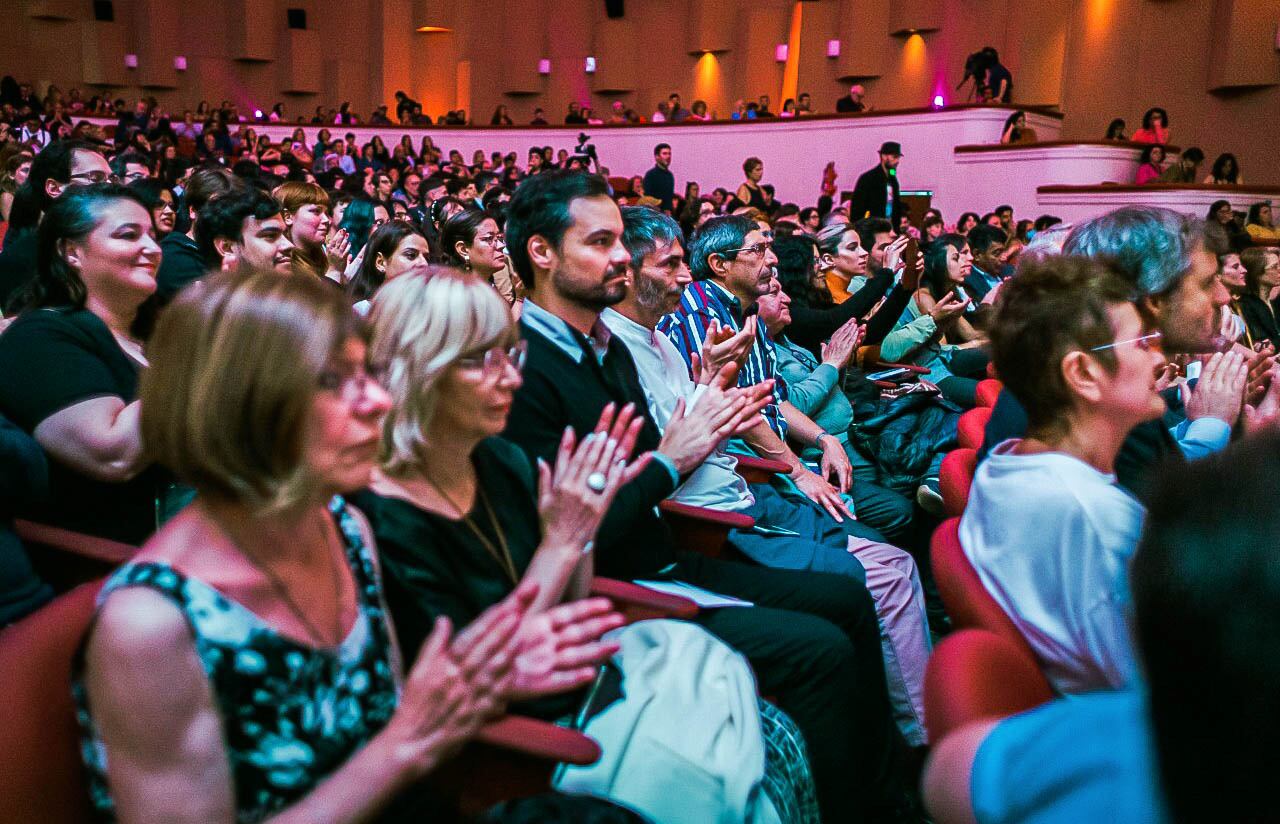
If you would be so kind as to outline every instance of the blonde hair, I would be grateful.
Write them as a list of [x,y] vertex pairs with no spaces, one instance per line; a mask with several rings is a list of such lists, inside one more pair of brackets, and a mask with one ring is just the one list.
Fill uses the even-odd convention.
[[339,292],[311,278],[251,271],[218,274],[188,286],[162,314],[148,348],[150,367],[143,372],[140,389],[142,438],[148,455],[205,496],[245,505],[260,513],[278,512],[305,502],[316,494],[317,484],[303,461],[310,412],[321,374],[350,337],[361,337],[363,329]]
[[460,358],[505,343],[515,343],[518,333],[507,304],[492,286],[477,277],[449,267],[434,266],[422,274],[406,275],[385,283],[372,300],[370,360],[384,370],[384,385],[392,399],[392,406],[385,419],[379,455],[380,464],[388,474],[401,474],[420,464],[423,448],[427,443],[438,399],[437,383]]

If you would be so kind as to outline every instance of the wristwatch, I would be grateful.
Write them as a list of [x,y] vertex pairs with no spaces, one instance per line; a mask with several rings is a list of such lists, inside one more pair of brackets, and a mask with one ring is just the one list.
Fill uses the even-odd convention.
[[828,432],[824,431],[815,438],[814,445],[820,449],[821,449],[821,442],[824,437],[834,437]]

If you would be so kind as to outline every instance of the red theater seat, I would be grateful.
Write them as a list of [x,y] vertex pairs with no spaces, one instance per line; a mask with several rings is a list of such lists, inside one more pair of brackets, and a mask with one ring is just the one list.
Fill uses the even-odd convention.
[[925,718],[930,740],[936,742],[963,725],[985,719],[999,719],[1033,708],[1053,699],[1055,694],[1034,660],[1026,650],[993,633],[979,629],[962,629],[946,637],[934,651],[928,662],[925,679]]
[[979,382],[976,388],[976,398],[978,406],[985,407],[994,407],[999,394],[1003,387],[1003,383],[994,378],[987,378]]
[[977,462],[976,450],[969,448],[960,448],[950,452],[944,457],[940,469],[939,484],[944,506],[948,516],[956,517],[962,514],[967,504]]
[[963,448],[977,450],[981,448],[984,438],[986,425],[990,419],[992,412],[991,407],[981,406],[969,410],[962,414],[958,422],[958,443]]
[[1003,609],[988,592],[963,550],[958,533],[960,518],[954,517],[943,522],[934,532],[931,543],[931,565],[939,593],[954,625],[958,628],[980,628],[992,633],[1021,648],[1030,656],[1034,656],[1021,633]]

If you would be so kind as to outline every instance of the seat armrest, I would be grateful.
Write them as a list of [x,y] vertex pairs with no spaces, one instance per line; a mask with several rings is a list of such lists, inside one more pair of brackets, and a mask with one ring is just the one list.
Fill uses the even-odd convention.
[[730,529],[749,529],[756,523],[752,517],[741,513],[731,512],[724,512],[704,507],[694,506],[667,499],[659,503],[659,510],[664,514],[720,526]]
[[733,457],[737,460],[737,472],[749,483],[768,483],[774,475],[789,474],[790,468],[784,461],[734,453]]
[[715,558],[723,557],[728,538],[730,529],[748,529],[755,525],[754,518],[741,513],[722,512],[702,507],[692,506],[665,499],[659,505],[659,509],[671,530],[677,544],[682,548]]
[[899,363],[881,362],[877,361],[874,365],[872,369],[867,371],[881,371],[891,369],[903,369],[916,374],[927,374],[931,371],[929,368],[909,363]]
[[507,715],[487,724],[475,735],[478,742],[552,761],[580,765],[589,765],[598,760],[601,753],[600,747],[594,740],[579,732],[536,719],[517,715]]
[[624,615],[628,624],[647,619],[664,618],[691,620],[698,614],[699,609],[696,603],[689,599],[655,591],[643,586],[615,579],[596,577],[592,582],[590,595],[608,598],[617,610]]

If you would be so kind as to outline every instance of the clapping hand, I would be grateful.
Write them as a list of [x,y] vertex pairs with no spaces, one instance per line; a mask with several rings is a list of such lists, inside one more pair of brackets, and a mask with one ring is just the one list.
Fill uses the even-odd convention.
[[718,372],[732,362],[741,366],[746,360],[756,339],[757,329],[757,318],[753,315],[743,323],[741,330],[735,332],[730,326],[722,325],[716,320],[712,318],[706,334],[701,352],[694,355],[691,359],[691,374],[694,380],[700,384],[710,384]]
[[560,605],[526,618],[518,634],[518,649],[514,664],[514,677],[507,697],[512,700],[525,700],[576,689],[591,682],[599,666],[619,650],[617,642],[600,640],[604,634],[623,625],[624,619],[606,598],[592,598]]
[[688,473],[701,463],[720,442],[743,433],[755,425],[758,413],[765,408],[772,399],[773,380],[769,380],[749,387],[735,387],[739,367],[735,364],[729,364],[717,372],[714,380],[699,397],[697,415],[688,414],[683,399],[678,402],[666,426],[658,451],[672,460],[681,476]]
[[330,232],[325,242],[324,246],[327,263],[330,271],[343,274],[351,261],[350,254],[351,246],[349,232],[344,229],[337,229]]
[[1234,425],[1242,409],[1248,375],[1248,364],[1240,354],[1234,351],[1225,354],[1216,352],[1204,363],[1201,373],[1186,405],[1187,416],[1191,421],[1204,417],[1212,417],[1224,421],[1230,426]]
[[828,343],[822,344],[820,348],[823,364],[831,365],[838,370],[845,368],[865,336],[865,326],[859,325],[858,319],[851,319],[833,333]]

